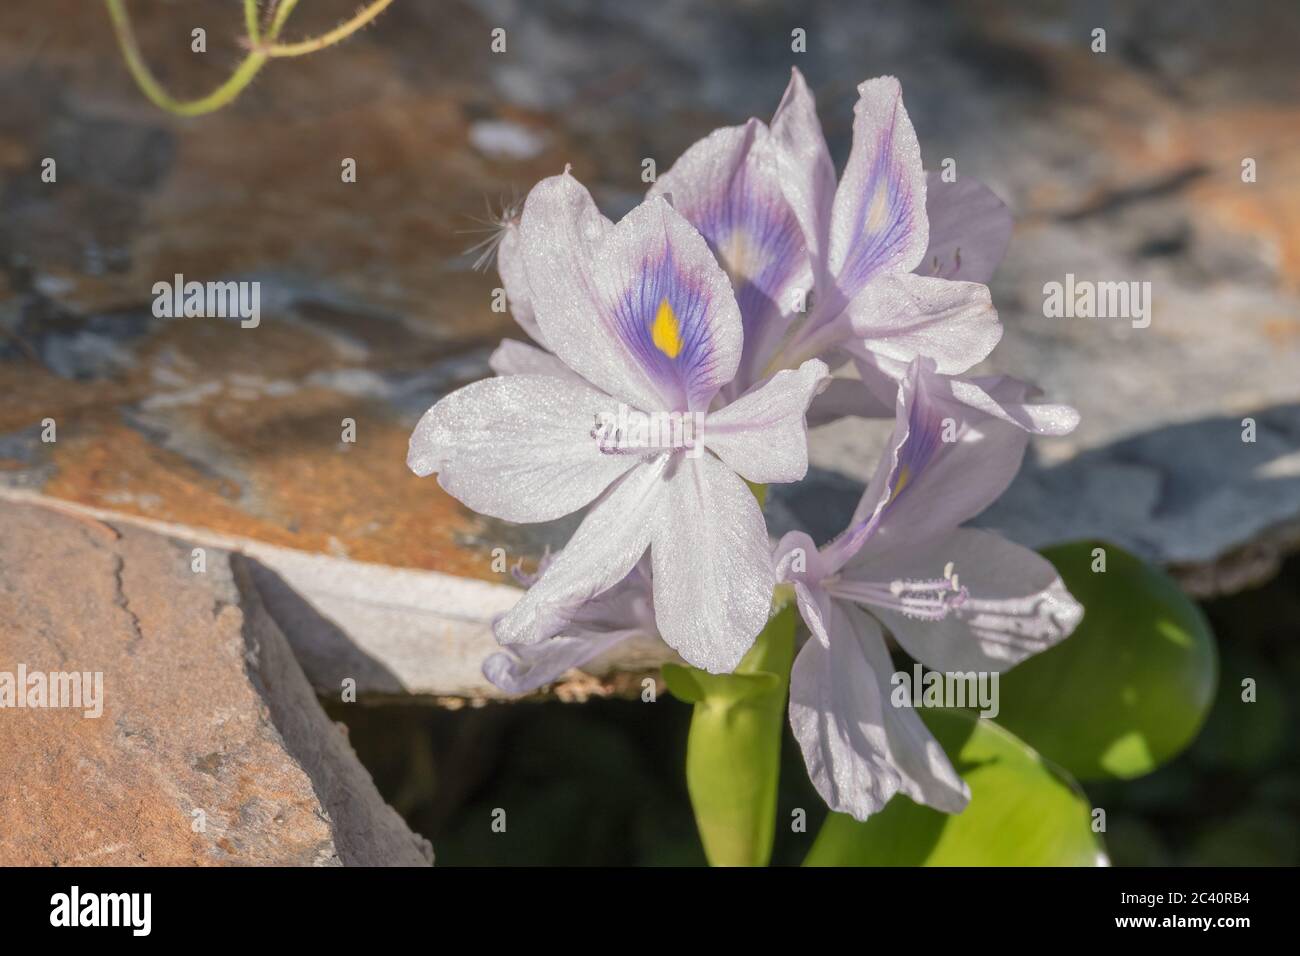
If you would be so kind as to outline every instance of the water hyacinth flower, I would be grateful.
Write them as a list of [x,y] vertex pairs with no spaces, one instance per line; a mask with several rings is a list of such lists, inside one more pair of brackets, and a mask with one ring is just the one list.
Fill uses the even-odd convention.
[[[735,377],[722,391],[728,398],[741,394],[779,368],[794,368],[813,355],[831,362],[851,356],[868,391],[839,380],[816,400],[812,416],[818,424],[846,415],[892,417],[896,382],[913,356],[933,356],[944,373],[963,372],[988,355],[1001,333],[985,284],[1007,249],[1012,227],[1010,212],[991,190],[969,175],[948,183],[939,173],[922,171],[915,136],[893,77],[870,80],[860,86],[851,156],[839,185],[810,91],[796,68],[770,126],[758,120],[716,130],[690,147],[647,193],[664,197],[701,232],[731,281],[742,316],[744,351]],[[532,371],[565,375],[566,367],[545,352],[545,342],[534,320],[518,244],[518,217],[505,214],[502,219],[497,263],[513,316],[540,348],[507,339],[489,360],[498,375]],[[839,227],[852,218],[854,193],[869,187],[879,199],[852,234]],[[833,266],[830,235],[848,235],[838,245]],[[896,276],[912,263],[908,279]]]
[[[1011,219],[1004,205],[984,186],[967,177],[954,184],[923,171],[917,140],[894,77],[871,79],[859,85],[850,157],[838,183],[811,93],[797,68],[769,127],[758,120],[715,131],[689,148],[648,194],[666,196],[704,235],[734,284],[746,327],[745,354],[734,388],[741,391],[773,371],[843,349],[859,360],[866,376],[896,380],[911,359],[925,354],[946,374],[962,373],[989,355],[1002,331],[984,283],[999,263],[1010,236]],[[883,409],[892,413],[892,394]]]
[[[927,181],[915,132],[903,103],[900,85],[893,76],[867,80],[858,86],[850,154],[838,185],[810,90],[796,71],[771,125],[782,148],[777,150],[787,197],[807,236],[814,279],[814,304],[784,348],[784,361],[795,361],[800,354],[819,354],[832,345],[849,343],[864,360],[904,364],[921,355],[934,359],[940,373],[953,374],[964,372],[990,354],[1002,331],[986,287],[981,282],[956,280],[957,268],[949,276],[919,274],[954,257],[958,240],[952,233],[936,235],[939,245],[932,247],[927,202]],[[945,221],[949,228],[965,223],[963,216]]]
[[1064,435],[1077,425],[1077,414],[1066,406],[1032,403],[1027,385],[1006,377],[964,380],[939,375],[929,359],[911,362],[899,388],[895,426],[890,444],[845,532],[818,551],[806,533],[792,532],[777,546],[780,575],[794,585],[798,607],[812,635],[799,652],[791,674],[789,716],[813,783],[831,808],[862,820],[881,809],[896,792],[945,812],[960,812],[970,792],[914,710],[890,706],[893,666],[882,634],[882,624],[911,656],[932,669],[948,672],[999,672],[1067,637],[1082,617],[1082,607],[1070,596],[1052,565],[1038,554],[985,531],[960,527],[1001,495],[1019,469],[1030,433]]
[[[407,465],[420,476],[436,473],[442,487],[473,510],[517,523],[546,521],[592,506],[572,538],[494,631],[501,644],[533,644],[561,633],[580,606],[619,584],[649,549],[652,570],[654,614],[661,637],[690,663],[714,672],[732,671],[767,621],[776,577],[762,513],[744,480],[759,484],[800,480],[807,471],[806,408],[828,377],[825,363],[814,360],[778,375],[729,403],[718,397],[737,372],[743,341],[741,319],[730,282],[699,233],[662,198],[651,198],[615,225],[599,213],[588,192],[568,173],[539,182],[527,198],[516,234],[503,236],[503,270],[521,266],[521,299],[548,353],[520,344],[532,367],[471,384],[444,397],[422,417],[411,438]],[[689,416],[702,423],[686,442],[645,442],[609,435],[602,423],[622,420],[628,409],[641,416]]]
[[[502,649],[484,663],[486,677],[510,694],[531,691],[635,638],[661,639],[689,663],[718,674],[733,671],[767,621],[774,587],[786,581],[809,632],[789,675],[789,720],[815,787],[831,808],[864,820],[899,793],[948,813],[962,810],[970,792],[915,711],[892,706],[889,636],[932,670],[999,672],[1069,636],[1083,613],[1047,560],[990,532],[963,527],[1003,492],[1019,469],[1030,434],[1065,435],[1078,423],[1073,408],[1037,402],[1028,385],[1007,377],[962,377],[993,350],[1002,331],[986,285],[1006,249],[1012,222],[1002,202],[975,180],[926,175],[897,81],[885,76],[859,85],[849,160],[837,179],[808,87],[796,69],[773,119],[717,130],[691,147],[617,226],[600,214],[587,191],[567,173],[538,183],[523,206],[501,216],[496,259],[511,311],[532,342],[504,341],[489,360],[498,377],[453,392],[425,414],[412,437],[408,464],[477,511],[514,521],[542,521],[589,509],[566,548],[542,564],[520,602],[493,624]],[[894,417],[893,437],[845,532],[819,550],[802,531],[786,535],[772,553],[761,512],[745,484],[797,481],[807,472],[807,427],[847,415]],[[634,436],[630,422],[659,415],[691,417],[670,442]],[[861,380],[829,379],[828,367],[852,360]]]

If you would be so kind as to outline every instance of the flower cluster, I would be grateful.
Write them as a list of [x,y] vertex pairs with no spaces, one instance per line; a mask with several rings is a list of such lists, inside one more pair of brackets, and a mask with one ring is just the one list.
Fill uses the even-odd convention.
[[[790,674],[790,721],[814,783],[831,808],[864,820],[898,792],[949,813],[963,809],[970,792],[915,712],[890,706],[888,633],[914,658],[938,670],[1000,671],[1068,636],[1082,614],[1048,561],[989,532],[960,527],[999,496],[1017,472],[1031,433],[1059,435],[1073,430],[1078,416],[1069,407],[1039,403],[1024,382],[966,374],[995,348],[1002,331],[986,285],[1010,238],[1011,216],[986,186],[926,174],[897,80],[886,76],[859,85],[849,160],[838,181],[809,90],[797,69],[772,120],[717,130],[692,146],[620,223],[607,220],[570,172],[539,182],[499,236],[498,266],[513,315],[535,344],[506,340],[490,359],[495,376],[447,395],[423,416],[411,438],[408,464],[476,511],[514,522],[538,522],[589,509],[566,547],[543,563],[518,604],[494,624],[505,648],[484,664],[488,678],[511,693],[532,690],[636,635],[659,637],[691,665],[719,674],[735,669],[769,619],[778,585],[792,592],[809,632]],[[773,545],[752,486],[799,481],[808,470],[807,428],[848,415],[894,419],[892,438],[845,532],[820,548],[799,531]],[[690,425],[631,433],[627,423],[654,419]]]

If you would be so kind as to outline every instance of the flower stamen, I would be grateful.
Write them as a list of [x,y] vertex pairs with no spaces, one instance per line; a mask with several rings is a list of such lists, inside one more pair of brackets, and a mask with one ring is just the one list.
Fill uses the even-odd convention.
[[943,620],[950,613],[962,607],[969,597],[969,592],[960,582],[950,561],[944,568],[942,577],[930,579],[897,579],[889,583],[848,581],[838,577],[825,581],[824,586],[830,595],[878,608],[895,611],[915,620],[936,621]]

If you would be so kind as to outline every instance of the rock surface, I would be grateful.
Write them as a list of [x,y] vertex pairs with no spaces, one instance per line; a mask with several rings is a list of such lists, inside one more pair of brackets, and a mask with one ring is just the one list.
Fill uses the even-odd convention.
[[[287,643],[258,600],[244,559],[208,548],[205,572],[194,573],[190,546],[126,525],[111,525],[84,515],[0,501],[0,675],[77,673],[102,675],[102,694],[83,694],[74,707],[3,707],[0,719],[0,865],[425,865],[432,851],[380,797],[340,729],[325,716]],[[45,704],[74,702],[71,697],[46,696]]]
[[[172,541],[185,553],[202,546],[208,554],[231,555],[240,572],[241,599],[263,612],[287,640],[299,665],[319,697],[339,700],[346,685],[365,703],[423,700],[452,708],[505,696],[482,675],[483,660],[500,649],[492,636],[491,621],[518,601],[519,587],[437,572],[392,567],[300,551],[203,529],[178,526],[0,487],[0,508],[13,505],[54,509],[99,524],[142,529]],[[657,679],[661,663],[680,660],[659,640],[631,640],[551,685],[547,692],[565,701],[641,692],[644,677]]]

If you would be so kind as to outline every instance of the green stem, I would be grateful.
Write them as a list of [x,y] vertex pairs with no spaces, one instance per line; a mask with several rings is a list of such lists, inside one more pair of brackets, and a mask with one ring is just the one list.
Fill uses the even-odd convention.
[[299,0],[273,0],[271,11],[271,23],[267,33],[269,39],[276,39]]
[[307,54],[333,45],[345,39],[379,16],[394,0],[375,0],[371,4],[361,10],[353,17],[332,30],[317,37],[289,44],[272,44],[263,48],[270,57],[291,57]]
[[125,62],[137,84],[146,97],[158,107],[179,116],[196,116],[214,111],[233,101],[250,82],[269,57],[264,53],[254,49],[242,60],[230,77],[208,95],[192,100],[180,100],[172,96],[154,76],[144,61],[134,36],[129,17],[121,0],[105,0]]
[[375,0],[346,22],[320,36],[288,44],[276,42],[299,0],[277,0],[269,10],[269,24],[264,34],[259,29],[256,0],[244,0],[244,17],[249,51],[226,80],[210,93],[197,99],[181,100],[171,95],[148,67],[137,44],[123,0],[105,0],[117,40],[128,69],[141,91],[155,105],[175,115],[190,117],[212,112],[230,103],[247,87],[269,59],[305,55],[339,43],[372,21],[390,5],[394,0]]
[[245,27],[247,36],[251,45],[256,45],[259,41],[259,28],[258,23],[257,0],[244,0]]
[[796,611],[789,604],[777,610],[733,675],[715,675],[693,668],[665,664],[664,678],[672,694],[695,704],[688,740],[686,768],[687,785],[706,857],[713,866],[764,866],[770,861],[775,835],[779,766],[790,671],[793,659]]

